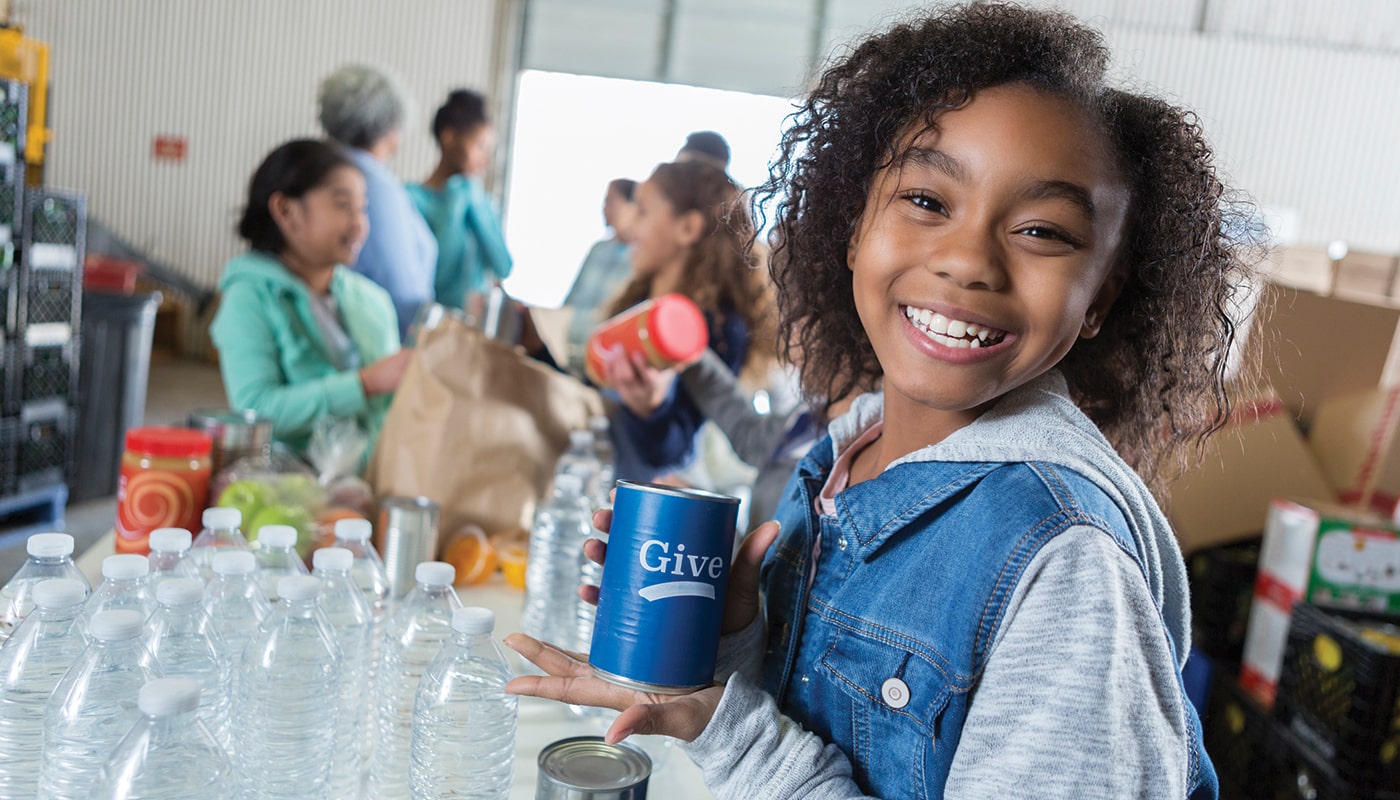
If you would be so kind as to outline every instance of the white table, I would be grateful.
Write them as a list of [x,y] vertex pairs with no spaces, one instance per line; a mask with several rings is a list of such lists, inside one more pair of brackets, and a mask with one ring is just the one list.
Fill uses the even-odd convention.
[[[565,705],[536,698],[520,698],[513,783],[510,800],[533,800],[535,794],[538,754],[550,743],[568,737],[584,735],[601,735],[607,728],[607,719],[579,719]],[[648,788],[648,796],[668,800],[711,800],[713,796],[704,785],[700,771],[671,740],[661,737],[631,737],[628,741],[641,746],[653,759],[653,772]],[[459,588],[458,593],[464,604],[490,608],[497,616],[496,630],[498,638],[518,629],[523,603],[523,592],[506,584],[499,573],[481,586]],[[113,534],[109,532],[77,559],[78,566],[95,586],[101,579],[101,561],[113,552]],[[506,647],[513,660],[512,665],[519,671],[520,659]]]

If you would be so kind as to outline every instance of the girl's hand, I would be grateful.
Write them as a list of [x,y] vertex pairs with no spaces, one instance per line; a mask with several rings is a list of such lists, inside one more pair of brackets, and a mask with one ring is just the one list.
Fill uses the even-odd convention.
[[630,359],[620,346],[604,352],[602,360],[605,380],[617,391],[624,406],[635,415],[642,418],[650,417],[665,400],[676,377],[676,371],[672,369],[659,370],[651,366],[641,354],[635,354]]
[[413,352],[412,348],[404,348],[393,354],[382,358],[359,370],[359,377],[366,396],[373,396],[393,393],[399,386]]

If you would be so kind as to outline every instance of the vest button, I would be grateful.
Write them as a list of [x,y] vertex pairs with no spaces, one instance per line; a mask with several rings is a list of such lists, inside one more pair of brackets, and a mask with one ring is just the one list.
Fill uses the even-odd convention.
[[881,691],[882,698],[887,705],[894,709],[901,709],[909,703],[909,687],[901,678],[889,678],[882,684]]
[[844,552],[847,548],[847,539],[842,535],[838,540],[837,544],[840,550]]

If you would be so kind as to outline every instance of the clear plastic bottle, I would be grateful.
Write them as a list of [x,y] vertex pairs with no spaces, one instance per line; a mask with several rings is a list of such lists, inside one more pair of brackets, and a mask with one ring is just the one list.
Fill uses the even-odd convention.
[[368,674],[373,619],[369,603],[350,575],[355,558],[350,551],[339,547],[318,549],[313,555],[313,575],[322,581],[321,608],[338,636],[344,657],[336,749],[332,765],[331,796],[335,798],[352,798],[358,795],[362,773],[361,746],[365,734],[363,708],[372,704],[373,693]]
[[338,704],[329,700],[339,696],[343,655],[331,625],[320,608],[321,580],[308,576],[286,576],[278,583],[279,603],[245,649],[240,666],[234,713],[234,761],[246,800],[296,800],[329,800],[330,766],[334,755]]
[[[99,770],[138,718],[137,701],[141,686],[163,675],[157,661],[141,640],[146,620],[139,611],[127,608],[102,611],[93,616],[87,631],[89,643],[56,686],[45,708],[44,739],[38,796],[51,800],[85,800],[93,789]],[[144,564],[145,557],[132,555]]]
[[90,588],[87,579],[73,561],[74,538],[66,533],[34,533],[27,541],[28,559],[0,590],[0,642],[4,642],[33,607],[31,592],[38,583],[55,578],[75,579],[82,583],[86,594]]
[[[370,605],[373,618],[373,626],[366,679],[371,687],[377,686],[377,674],[382,652],[384,628],[390,613],[390,587],[385,567],[371,540],[373,529],[369,519],[346,519],[337,521],[334,526],[335,540],[334,546],[348,550],[355,556],[351,574]],[[366,779],[372,760],[377,722],[377,704],[371,691],[368,702],[362,702],[361,737],[361,767]]]
[[87,583],[65,578],[45,580],[34,586],[31,594],[35,608],[0,650],[0,800],[31,800],[36,796],[43,738],[44,710],[52,690],[85,647],[85,638],[73,624],[81,609],[87,592]]
[[149,565],[146,556],[134,554],[119,554],[106,557],[102,563],[103,580],[92,592],[86,602],[78,623],[80,630],[86,631],[90,622],[97,613],[107,610],[130,609],[140,612],[144,621],[154,612],[156,604],[149,577]]
[[136,798],[159,798],[163,800],[235,800],[237,787],[231,761],[224,749],[198,716],[197,710],[201,705],[201,689],[198,682],[187,678],[164,678],[149,682],[141,688],[138,698],[139,719],[117,746],[99,774],[96,788],[88,800],[132,800]]
[[580,602],[577,592],[582,576],[581,567],[583,543],[592,533],[591,513],[588,498],[582,494],[582,486],[576,475],[562,474],[556,476],[554,490],[548,502],[538,510],[531,533],[526,571],[525,603],[520,628],[530,636],[572,650],[576,649],[578,635],[577,606]]
[[594,450],[595,443],[594,434],[589,430],[574,430],[569,433],[569,448],[560,456],[555,467],[555,478],[564,475],[576,475],[581,482],[583,494],[591,498],[597,494],[600,469],[600,464]]
[[518,698],[504,693],[504,685],[514,677],[503,650],[491,635],[494,625],[494,612],[484,608],[471,607],[455,609],[452,620],[453,636],[429,665],[418,686],[414,707],[410,769],[413,800],[435,800],[446,797],[476,800],[506,800],[511,790]]
[[156,589],[158,608],[148,622],[145,638],[147,646],[161,665],[166,676],[189,678],[196,681],[202,690],[202,698],[198,716],[224,748],[230,745],[230,713],[232,690],[232,661],[225,642],[201,604],[205,586],[196,578],[172,578],[161,583]]
[[190,532],[182,528],[160,528],[151,532],[149,539],[150,552],[147,557],[152,588],[156,590],[161,582],[169,578],[190,578],[203,580],[199,570],[191,558],[192,536]]
[[268,601],[257,578],[257,566],[252,552],[229,550],[214,555],[211,563],[213,578],[206,587],[203,599],[203,606],[224,641],[232,663],[236,670],[246,646],[272,611],[272,606]]
[[450,639],[452,614],[462,606],[453,587],[455,568],[445,562],[425,562],[417,565],[415,572],[416,586],[407,593],[387,623],[377,684],[378,711],[377,736],[371,769],[368,795],[376,800],[399,800],[409,797],[409,756],[415,695],[421,677],[444,643]]
[[189,555],[199,570],[202,579],[207,582],[213,578],[212,562],[215,554],[228,549],[250,551],[251,547],[241,532],[242,514],[237,508],[215,507],[205,509],[202,515],[203,529],[193,542]]
[[284,525],[265,525],[258,531],[257,546],[254,552],[259,568],[260,581],[266,596],[269,600],[277,599],[279,582],[283,577],[309,574],[304,562],[295,549],[298,533],[295,527]]
[[596,491],[592,499],[594,510],[611,506],[610,494],[616,480],[616,453],[610,434],[610,425],[608,417],[604,415],[598,415],[590,418],[590,428],[594,436],[593,447],[594,455],[599,465],[599,470]]

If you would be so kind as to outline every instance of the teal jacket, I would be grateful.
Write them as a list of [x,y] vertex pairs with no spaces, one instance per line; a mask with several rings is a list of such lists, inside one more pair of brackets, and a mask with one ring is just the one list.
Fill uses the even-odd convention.
[[[231,408],[253,410],[273,420],[273,437],[302,453],[316,421],[326,416],[354,417],[369,436],[371,452],[389,406],[391,396],[366,397],[356,370],[340,370],[335,367],[313,312],[310,289],[269,254],[252,251],[229,260],[220,282],[221,304],[209,331],[219,353],[221,372]],[[401,349],[395,310],[388,293],[372,281],[344,267],[336,267],[330,289],[348,334],[366,366]]]
[[437,241],[438,249],[433,294],[440,305],[461,309],[467,292],[480,292],[488,288],[492,282],[505,279],[511,273],[513,262],[507,248],[496,209],[480,180],[459,175],[448,179],[441,192],[418,184],[408,184],[406,189],[414,205],[422,215]]

